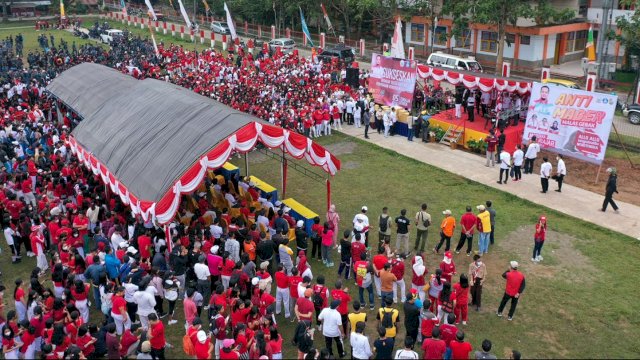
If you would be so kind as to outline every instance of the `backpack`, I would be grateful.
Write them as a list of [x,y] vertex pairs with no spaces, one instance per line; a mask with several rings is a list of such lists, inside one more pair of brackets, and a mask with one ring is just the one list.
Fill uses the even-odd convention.
[[320,291],[314,291],[312,298],[312,301],[314,305],[314,307],[318,308],[322,308],[324,303],[324,300],[321,295],[322,292],[325,291],[325,287],[323,286]]
[[186,334],[185,334],[182,341],[183,343],[183,352],[189,356],[195,356],[196,354],[195,348],[193,342],[192,342],[190,337]]
[[445,301],[442,301],[442,303],[441,307],[443,312],[449,313],[453,313],[454,309],[453,308],[453,302],[449,300]]
[[388,312],[383,309],[383,315],[381,323],[384,328],[386,329],[393,328],[393,310],[392,310]]
[[422,223],[423,227],[428,227],[432,224],[431,223],[429,219],[424,217],[424,213],[421,212]]
[[387,231],[388,227],[388,225],[389,217],[387,217],[383,218],[381,214],[379,222],[379,231],[383,233]]

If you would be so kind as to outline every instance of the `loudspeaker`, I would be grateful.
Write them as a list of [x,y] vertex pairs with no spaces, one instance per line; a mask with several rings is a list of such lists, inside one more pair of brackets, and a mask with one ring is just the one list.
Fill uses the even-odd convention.
[[345,83],[351,86],[351,87],[358,88],[359,86],[359,68],[347,68],[346,71],[346,76]]

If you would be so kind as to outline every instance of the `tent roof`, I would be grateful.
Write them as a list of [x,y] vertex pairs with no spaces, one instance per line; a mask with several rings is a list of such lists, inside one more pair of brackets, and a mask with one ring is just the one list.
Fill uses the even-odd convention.
[[[309,162],[322,167],[332,175],[339,169],[339,161],[323,148],[298,134],[274,127],[252,116],[235,110],[192,91],[166,82],[152,79],[138,80],[102,65],[84,63],[71,68],[52,81],[47,90],[84,118],[71,134],[71,148],[80,155],[81,160],[110,183],[112,188],[135,207],[138,200],[142,202],[140,211],[143,212],[162,201],[162,214],[179,204],[179,194],[192,191],[202,181],[207,169],[220,167],[234,151],[245,152],[251,150],[258,139],[270,147],[283,147],[295,158],[306,157]],[[150,213],[158,216],[158,209],[151,209]]]

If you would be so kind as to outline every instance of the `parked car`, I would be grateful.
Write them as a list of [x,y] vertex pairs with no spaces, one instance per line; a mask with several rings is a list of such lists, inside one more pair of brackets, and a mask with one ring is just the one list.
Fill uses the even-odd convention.
[[442,67],[455,70],[462,70],[476,72],[483,72],[482,66],[472,57],[464,57],[448,54],[442,53],[441,51],[437,51],[431,54],[430,55],[427,60],[427,64],[431,66],[435,66]]
[[283,53],[290,53],[295,47],[295,41],[289,38],[278,38],[273,40],[272,40],[268,43],[269,45],[269,50],[272,52],[276,50],[276,48],[280,48],[281,49]]
[[109,29],[100,34],[101,41],[106,44],[110,44],[113,39],[124,35],[122,30],[114,29]]
[[211,29],[214,33],[223,34],[230,34],[230,30],[226,22],[215,21],[211,23]]
[[580,88],[575,82],[568,80],[549,78],[542,80],[542,83],[547,84],[551,84],[561,86],[568,88],[576,89],[580,89]]
[[318,59],[324,62],[331,62],[332,58],[336,58],[340,61],[349,64],[355,60],[355,54],[354,50],[350,47],[342,45],[338,45],[324,49],[319,55],[318,53]]
[[624,105],[622,109],[623,115],[627,117],[630,122],[635,125],[640,125],[640,104],[632,104],[630,105]]

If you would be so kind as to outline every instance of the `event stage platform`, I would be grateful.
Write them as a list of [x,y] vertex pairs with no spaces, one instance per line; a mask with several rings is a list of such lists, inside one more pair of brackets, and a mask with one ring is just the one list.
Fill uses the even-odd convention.
[[[459,143],[467,148],[467,141],[474,139],[474,140],[485,139],[489,134],[491,127],[490,121],[485,129],[485,118],[475,112],[474,122],[468,121],[468,116],[464,111],[460,119],[455,119],[455,109],[449,109],[441,112],[432,116],[429,121],[431,127],[438,126],[446,131],[452,124],[464,130],[464,136]],[[514,151],[517,144],[522,142],[522,138],[524,131],[524,123],[520,122],[517,126],[509,126],[505,128],[505,137],[506,135],[505,149],[511,153]],[[495,134],[498,135],[498,130]]]

